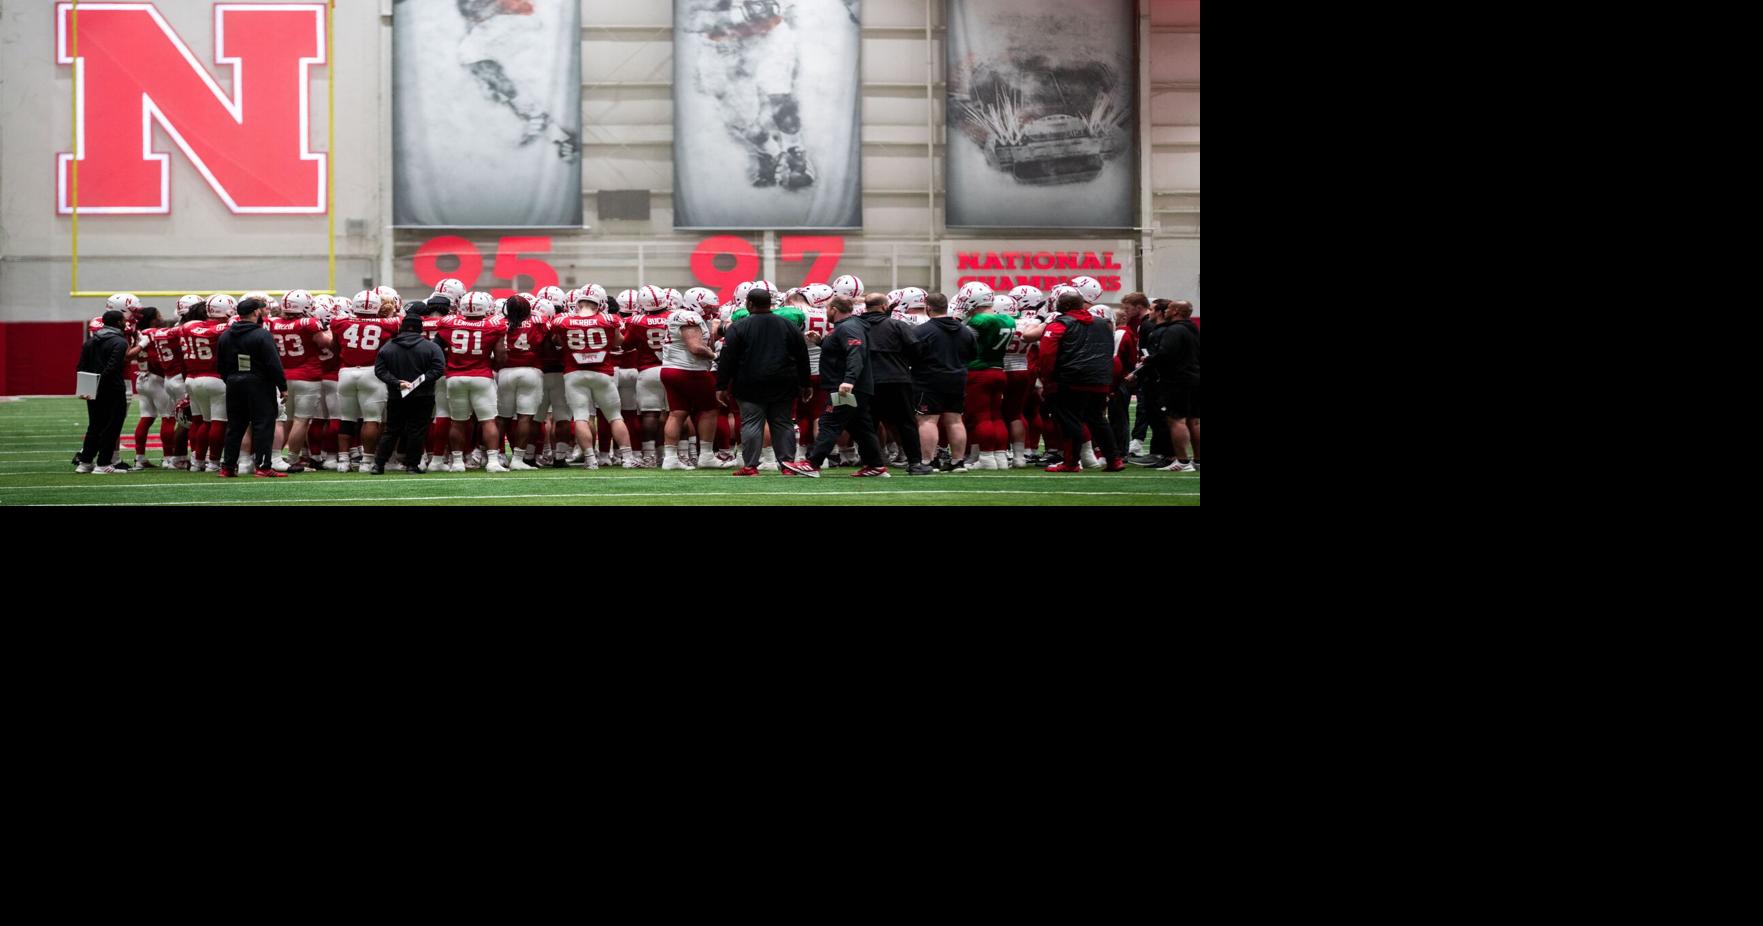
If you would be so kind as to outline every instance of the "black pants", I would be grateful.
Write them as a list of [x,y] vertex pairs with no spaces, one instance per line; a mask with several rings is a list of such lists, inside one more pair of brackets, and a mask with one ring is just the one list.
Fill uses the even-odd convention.
[[1124,449],[1129,446],[1130,425],[1129,420],[1129,394],[1124,386],[1116,385],[1108,397],[1107,412],[1115,447]]
[[918,436],[916,406],[914,402],[914,386],[909,383],[876,384],[870,411],[875,421],[888,425],[895,431],[899,445],[910,465],[917,465],[922,459]]
[[407,466],[415,466],[420,459],[433,414],[435,401],[434,393],[414,394],[406,398],[397,396],[397,387],[392,387],[387,406],[386,421],[376,452],[376,466],[385,467],[395,451],[402,450]]
[[855,406],[828,406],[819,419],[817,439],[808,457],[808,463],[819,469],[831,453],[841,433],[849,432],[859,452],[860,460],[865,467],[878,467],[884,464],[867,396],[859,396],[859,404]]
[[101,385],[95,398],[87,402],[89,424],[79,459],[82,464],[94,464],[98,466],[108,466],[114,462],[114,451],[118,441],[128,406],[127,392],[119,385],[115,388],[105,388]]
[[1104,412],[1108,399],[1107,394],[1061,391],[1049,398],[1054,417],[1069,444],[1070,454],[1065,458],[1068,463],[1078,462],[1076,456],[1083,442],[1082,432],[1085,425],[1089,427],[1098,457],[1110,463],[1118,458],[1114,436]]
[[278,413],[276,387],[252,374],[239,374],[227,379],[226,406],[228,418],[222,464],[223,469],[236,472],[243,438],[247,427],[252,433],[255,468],[269,468],[273,449],[275,425]]

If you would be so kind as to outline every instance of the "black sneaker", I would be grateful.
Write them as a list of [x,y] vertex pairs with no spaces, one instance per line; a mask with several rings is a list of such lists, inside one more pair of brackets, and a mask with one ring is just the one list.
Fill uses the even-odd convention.
[[908,469],[908,475],[913,476],[934,475],[937,471],[935,467],[925,464],[920,463],[912,466]]
[[385,468],[383,465],[376,463],[369,470],[370,474],[376,476],[385,474]]
[[1058,465],[1064,462],[1063,454],[1058,451],[1047,451],[1037,462],[1038,464],[1053,465]]
[[1129,456],[1126,461],[1137,466],[1151,467],[1155,468],[1165,466],[1171,461],[1169,457],[1153,454]]
[[406,475],[421,475],[425,474],[426,470],[415,466],[408,466],[403,469]]

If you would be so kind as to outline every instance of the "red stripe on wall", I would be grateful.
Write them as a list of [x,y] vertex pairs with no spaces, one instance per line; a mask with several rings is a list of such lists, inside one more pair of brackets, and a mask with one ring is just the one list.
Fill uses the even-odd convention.
[[75,373],[83,340],[85,323],[80,321],[59,322],[0,322],[0,395],[72,395],[75,383]]

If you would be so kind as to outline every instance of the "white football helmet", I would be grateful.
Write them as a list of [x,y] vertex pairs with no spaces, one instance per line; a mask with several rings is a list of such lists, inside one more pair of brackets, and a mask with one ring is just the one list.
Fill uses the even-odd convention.
[[637,306],[637,290],[633,289],[627,289],[619,293],[617,297],[618,304],[627,312],[635,313],[640,311]]
[[895,289],[888,292],[886,298],[886,308],[892,309],[898,306],[902,290]]
[[493,306],[493,299],[487,292],[475,291],[466,295],[461,301],[460,310],[461,314],[468,318],[482,318],[489,314]]
[[1013,317],[1017,316],[1019,311],[1016,301],[1009,295],[998,294],[994,296],[994,300],[992,304],[992,311],[998,313]]
[[539,297],[532,301],[533,316],[543,321],[549,322],[556,314],[556,305],[548,299]]
[[462,281],[454,278],[448,278],[440,281],[435,288],[435,293],[447,297],[449,301],[455,304],[466,295],[467,290]]
[[529,304],[529,307],[532,304],[536,297],[534,293],[526,292],[522,292],[517,294]]
[[666,290],[666,294],[668,301],[669,310],[681,308],[684,304],[684,299],[682,293],[676,289],[670,288]]
[[707,318],[720,307],[720,303],[714,291],[705,287],[691,287],[681,296],[681,306],[690,311],[696,312],[702,316]]
[[500,317],[506,315],[506,308],[507,298],[496,298],[491,311],[492,315]]
[[669,310],[670,306],[666,290],[652,284],[643,286],[636,291],[636,299],[637,311],[647,314]]
[[210,319],[220,319],[229,317],[235,314],[237,302],[232,296],[224,294],[213,294],[207,298],[207,314]]
[[1026,285],[1021,285],[1012,289],[1009,294],[1021,311],[1038,312],[1046,300],[1046,296],[1041,290],[1035,287]]
[[596,283],[591,283],[579,290],[576,297],[578,302],[585,300],[594,304],[603,309],[608,305],[608,296],[604,288]]
[[835,295],[849,299],[855,302],[861,300],[864,294],[864,285],[862,280],[856,276],[847,274],[839,277],[832,282],[831,287]]
[[906,287],[899,291],[899,309],[906,310],[924,307],[927,294],[925,290],[917,287]]
[[776,285],[770,281],[766,280],[755,280],[753,283],[753,288],[758,289],[762,289],[772,293],[775,301],[778,291]]
[[303,316],[312,310],[316,304],[314,297],[308,291],[296,289],[288,292],[281,301],[284,314],[294,316]]
[[263,301],[267,305],[270,301],[269,295],[264,291],[250,291],[243,294],[239,299],[240,302],[250,299],[258,299]]
[[393,288],[387,285],[382,285],[375,288],[374,292],[378,294],[382,309],[387,305],[391,306],[394,311],[402,307],[402,300],[400,294]]
[[555,285],[551,285],[540,289],[537,294],[538,297],[551,303],[554,307],[565,302],[568,295],[563,289]]
[[106,304],[107,311],[118,311],[126,314],[139,309],[141,305],[140,300],[132,293],[118,293],[108,297]]
[[811,306],[824,309],[830,301],[838,294],[834,286],[823,284],[810,284],[800,289],[801,293]]
[[737,306],[744,306],[746,295],[754,287],[754,282],[742,282],[736,286],[733,292],[730,304]]
[[1095,304],[1103,295],[1103,287],[1095,278],[1087,276],[1078,276],[1073,278],[1071,283],[1083,297],[1087,303]]
[[177,310],[180,316],[186,313],[195,305],[203,302],[204,298],[198,295],[190,294],[180,297],[177,303]]
[[968,307],[977,307],[991,304],[991,298],[994,294],[992,286],[980,281],[971,281],[962,285],[958,291],[956,298],[960,303]]
[[1114,321],[1114,313],[1112,307],[1102,304],[1090,305],[1088,310],[1091,315],[1107,322],[1112,325]]
[[1068,284],[1057,284],[1048,293],[1045,307],[1046,311],[1058,311],[1058,302],[1063,293],[1076,293],[1081,297],[1081,293],[1074,287]]

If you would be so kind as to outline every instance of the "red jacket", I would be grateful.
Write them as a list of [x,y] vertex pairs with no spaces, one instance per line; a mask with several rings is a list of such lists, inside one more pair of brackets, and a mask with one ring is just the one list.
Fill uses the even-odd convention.
[[[1067,331],[1066,316],[1058,316],[1048,323],[1038,343],[1040,348],[1035,369],[1044,391],[1051,392],[1061,388],[1076,392],[1108,393],[1111,387],[1104,385],[1059,384],[1054,379],[1054,372],[1057,368],[1060,340]],[[1086,325],[1095,323],[1095,318],[1085,311],[1071,317]]]

